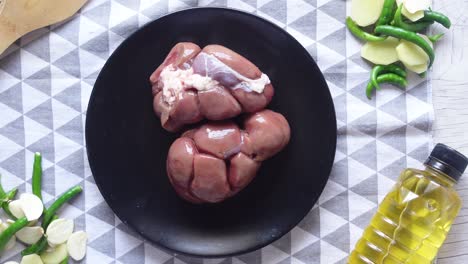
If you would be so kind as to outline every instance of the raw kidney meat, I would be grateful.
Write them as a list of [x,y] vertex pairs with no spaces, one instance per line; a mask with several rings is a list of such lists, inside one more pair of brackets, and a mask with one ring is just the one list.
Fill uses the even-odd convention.
[[255,65],[245,58],[229,49],[218,45],[209,45],[201,49],[197,44],[184,42],[174,46],[164,61],[153,73],[150,77],[154,99],[153,103],[154,111],[160,119],[163,127],[167,130],[173,132],[181,129],[188,124],[193,124],[205,119],[216,121],[232,118],[242,113],[252,113],[264,109],[273,97],[274,90],[267,75],[262,73]]
[[255,176],[263,161],[271,157],[280,151],[288,144],[290,137],[290,129],[288,121],[280,114],[267,109],[256,113],[248,114],[244,119],[241,127],[231,121],[225,121],[209,122],[199,127],[186,132],[172,144],[169,150],[167,161],[167,171],[169,179],[179,196],[192,203],[214,203],[222,201],[234,195],[247,186]]

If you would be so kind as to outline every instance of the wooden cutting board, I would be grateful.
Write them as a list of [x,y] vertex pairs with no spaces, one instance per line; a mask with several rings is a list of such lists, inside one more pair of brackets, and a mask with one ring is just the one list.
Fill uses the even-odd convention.
[[64,20],[70,17],[78,11],[88,0],[0,0],[0,54],[4,52],[12,43],[27,33],[39,28],[47,26]]

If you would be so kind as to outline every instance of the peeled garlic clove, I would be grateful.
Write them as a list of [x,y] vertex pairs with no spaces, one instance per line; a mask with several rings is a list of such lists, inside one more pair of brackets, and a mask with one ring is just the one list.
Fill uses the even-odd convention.
[[14,200],[10,202],[9,202],[8,206],[12,215],[19,219],[20,218],[24,217],[25,215],[22,209],[21,205],[21,201],[19,200]]
[[[43,264],[43,262],[40,256],[36,254],[31,254],[23,257],[20,264]],[[57,263],[59,263],[58,261]]]
[[36,195],[27,193],[22,193],[19,200],[22,209],[25,215],[29,222],[30,221],[37,220],[42,215],[44,208],[44,206],[42,202]]
[[41,255],[42,262],[45,264],[55,264],[59,263],[65,259],[68,256],[66,244],[61,244],[56,247],[52,250],[43,252]]
[[42,227],[36,226],[30,227],[28,226],[23,228],[16,233],[16,237],[22,242],[29,245],[36,243],[43,235],[44,231]]
[[82,260],[86,254],[87,246],[87,234],[83,231],[79,231],[74,233],[69,237],[69,238],[67,242],[67,247],[69,255],[75,260],[78,261]]
[[51,222],[46,231],[47,237],[48,242],[53,245],[56,245],[61,244],[67,241],[70,236],[73,232],[74,225],[73,221],[65,219],[58,219]]
[[5,246],[4,250],[5,248],[5,250],[9,250],[13,248],[16,244],[16,238],[14,234],[10,239]]
[[5,264],[18,264],[18,262],[12,261],[8,261],[8,262],[3,263]]

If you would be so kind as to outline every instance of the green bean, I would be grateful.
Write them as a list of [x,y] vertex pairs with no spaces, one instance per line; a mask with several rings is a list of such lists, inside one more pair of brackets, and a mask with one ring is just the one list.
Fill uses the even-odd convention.
[[2,176],[0,173],[0,199],[4,199],[6,195],[6,193],[1,183],[1,176]]
[[413,32],[393,26],[384,25],[382,26],[377,26],[375,30],[376,32],[381,34],[398,38],[406,40],[415,44],[424,50],[428,54],[430,61],[428,67],[429,68],[431,67],[434,61],[435,57],[434,51],[430,44],[423,38],[417,34]]
[[[25,249],[21,252],[22,256],[24,256],[32,254],[39,254],[43,252],[47,247],[48,244],[47,239],[45,236],[42,236],[40,240],[34,244]],[[54,215],[51,222],[59,218],[57,215]]]
[[9,208],[9,202],[14,199],[18,191],[17,188],[15,188],[11,190],[6,194],[6,199],[8,199],[4,202],[3,202],[1,206],[6,214],[7,214],[7,216],[14,220],[18,219],[11,213],[11,212]]
[[73,198],[77,195],[82,192],[82,187],[80,186],[75,186],[70,189],[64,193],[52,203],[50,207],[48,208],[44,214],[44,217],[42,222],[42,226],[45,231],[46,229],[52,220],[57,211],[59,210],[61,206]]
[[4,230],[0,235],[0,251],[4,249],[5,246],[15,233],[21,229],[28,225],[28,221],[26,217],[24,217],[17,220]]
[[441,39],[444,35],[444,33],[440,33],[442,34],[431,35],[433,36],[428,36],[429,40],[433,43],[435,43]]
[[403,21],[402,14],[402,10],[403,4],[402,4],[400,5],[399,5],[395,14],[393,22],[393,25],[409,31],[416,32],[422,31],[432,24],[434,23],[430,21],[417,22],[415,23],[407,23]]
[[395,0],[385,0],[384,3],[380,16],[376,24],[376,26],[389,24],[393,16],[393,12],[395,3]]
[[407,74],[405,70],[397,65],[392,64],[390,65],[380,65],[374,66],[374,67],[371,72],[371,82],[373,86],[377,89],[380,89],[380,87],[377,80],[378,76],[382,73],[393,73],[398,75],[404,78],[406,78]]
[[42,236],[42,237],[39,241],[32,245],[24,249],[21,253],[22,256],[24,256],[32,254],[38,254],[44,251],[46,248],[48,244],[47,239],[45,236]]
[[36,152],[34,156],[33,170],[32,181],[32,188],[33,194],[40,198],[42,200],[41,188],[42,174],[42,157],[40,153]]
[[448,29],[451,27],[451,22],[449,18],[443,14],[441,13],[429,10],[428,10],[424,12],[424,17],[421,19],[424,21],[436,22]]
[[68,264],[69,257],[67,256],[65,259],[60,262],[60,264]]
[[[381,75],[377,77],[377,82],[380,83],[390,83],[395,84],[403,88],[407,87],[407,80],[404,78],[396,74],[392,73],[387,73]],[[374,89],[372,82],[369,82],[366,88],[366,95],[369,100],[372,98],[372,92]]]
[[355,36],[365,41],[375,42],[378,41],[382,41],[386,39],[386,37],[382,37],[373,35],[362,30],[351,18],[352,17],[347,17],[346,20],[346,24],[351,33]]

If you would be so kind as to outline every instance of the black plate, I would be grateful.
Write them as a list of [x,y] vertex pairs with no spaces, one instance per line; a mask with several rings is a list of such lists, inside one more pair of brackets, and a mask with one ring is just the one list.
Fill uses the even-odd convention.
[[[208,257],[218,257],[239,254],[261,248],[279,238],[293,228],[308,212],[317,200],[327,181],[333,162],[336,144],[336,122],[333,104],[327,85],[318,67],[304,48],[292,37],[282,29],[263,19],[247,13],[228,9],[214,8],[198,8],[173,13],[150,23],[139,30],[122,43],[105,64],[94,86],[87,113],[86,136],[89,161],[96,183],[107,202],[120,219],[147,239],[163,247],[185,254]],[[255,180],[243,191],[233,198],[217,205],[193,205],[178,198],[167,179],[165,165],[166,157],[169,146],[178,135],[164,132],[152,110],[152,97],[148,77],[163,60],[173,45],[182,41],[191,41],[202,46],[214,43],[223,45],[247,57],[272,79],[276,94],[269,108],[284,114],[291,125],[292,137],[287,148],[278,155],[264,163]]]

